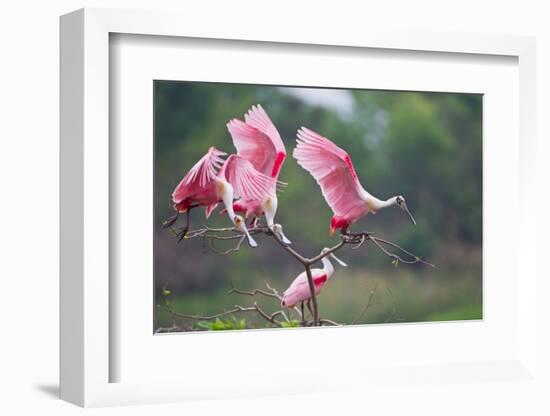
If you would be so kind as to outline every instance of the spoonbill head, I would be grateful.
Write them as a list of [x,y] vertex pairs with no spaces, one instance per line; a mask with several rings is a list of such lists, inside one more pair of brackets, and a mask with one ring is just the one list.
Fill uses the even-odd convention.
[[415,226],[416,224],[416,222],[413,216],[409,210],[406,204],[404,197],[399,195],[395,197],[395,202],[403,211],[407,213],[410,219]]
[[224,204],[226,213],[233,224],[236,230],[242,234],[246,235],[248,243],[251,247],[257,247],[258,245],[256,241],[252,238],[246,225],[245,220],[242,216],[235,213],[233,209],[233,201],[235,193],[233,185],[227,180],[225,176],[227,172],[226,169],[227,167],[224,163],[224,165],[215,179],[216,187],[216,199]]
[[348,227],[356,221],[370,213],[374,214],[381,209],[391,206],[396,205],[406,212],[413,223],[416,223],[402,196],[395,196],[385,200],[381,200],[372,195],[364,189],[360,182],[350,157],[345,151],[336,145],[332,141],[303,126],[297,133],[297,145],[294,150],[293,155],[299,164],[313,176],[320,188],[324,197],[334,214],[330,222],[330,235],[334,233],[336,229],[342,229],[342,233],[348,233]]
[[240,215],[235,215],[234,218],[233,222],[236,230],[245,235],[246,235],[248,243],[251,247],[257,247],[258,245],[256,241],[254,240],[250,234],[244,218]]

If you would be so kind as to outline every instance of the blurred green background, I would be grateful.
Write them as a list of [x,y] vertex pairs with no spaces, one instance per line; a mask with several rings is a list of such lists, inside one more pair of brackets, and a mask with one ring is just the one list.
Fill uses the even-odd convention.
[[[233,84],[154,81],[155,136],[155,274],[156,304],[164,304],[163,287],[170,289],[169,301],[174,310],[189,314],[213,314],[238,305],[250,306],[254,298],[227,293],[232,284],[241,289],[265,288],[265,280],[282,293],[303,268],[268,237],[258,236],[259,248],[244,247],[230,256],[219,256],[209,251],[201,239],[187,240],[179,244],[169,231],[161,227],[162,221],[173,214],[171,192],[190,168],[213,145],[229,153],[235,152],[225,123],[232,118],[241,118],[253,104],[261,104],[271,117],[286,144],[287,156],[279,179],[289,184],[280,196],[277,219],[297,250],[307,256],[315,256],[323,247],[335,244],[338,237],[330,238],[328,231],[331,212],[314,180],[291,156],[297,129],[304,125],[331,139],[350,154],[362,184],[372,194],[383,200],[397,194],[403,195],[418,224],[415,228],[404,213],[393,207],[362,219],[352,229],[371,231],[398,244],[437,265],[435,269],[420,265],[392,265],[391,260],[372,246],[366,244],[358,250],[342,249],[337,255],[349,265],[346,269],[336,265],[335,274],[318,298],[321,316],[348,324],[360,315],[372,290],[376,288],[371,306],[357,322],[366,323],[480,319],[482,311],[482,97],[478,94],[438,93],[301,88]],[[191,323],[175,319],[156,305],[156,327],[183,326],[191,329]],[[205,224],[204,208],[192,210],[191,229]],[[257,298],[261,306],[271,312],[280,306],[273,299]],[[265,327],[265,321],[241,313],[249,327]],[[228,225],[228,218],[215,212],[209,221],[210,225]]]

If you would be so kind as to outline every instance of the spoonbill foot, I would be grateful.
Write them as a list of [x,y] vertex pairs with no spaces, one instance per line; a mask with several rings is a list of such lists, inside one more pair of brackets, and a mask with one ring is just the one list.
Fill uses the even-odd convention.
[[179,230],[176,236],[178,237],[178,238],[177,242],[180,243],[186,236],[189,230],[189,228],[187,227],[183,227],[183,228]]
[[281,224],[275,224],[271,227],[271,231],[275,234],[276,234],[283,244],[287,246],[292,244],[290,240],[285,236],[283,232],[283,228]]

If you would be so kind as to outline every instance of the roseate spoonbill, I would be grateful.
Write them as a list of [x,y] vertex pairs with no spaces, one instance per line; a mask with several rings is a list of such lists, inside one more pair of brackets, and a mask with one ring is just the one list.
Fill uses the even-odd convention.
[[[305,271],[296,277],[289,287],[283,294],[281,305],[283,307],[292,308],[301,302],[302,318],[304,310],[303,305],[306,300],[308,307],[311,313],[311,307],[309,303],[311,298],[308,280],[306,272]],[[342,266],[347,268],[347,265],[339,259],[332,253],[322,258],[323,268],[321,269],[311,269],[315,291],[317,296],[334,273],[334,268],[328,257],[329,255]],[[326,253],[330,248],[324,248],[321,253]]]
[[242,216],[235,214],[232,205],[234,197],[243,197],[249,199],[258,198],[271,192],[273,179],[255,170],[249,161],[237,155],[231,155],[225,160],[221,157],[227,155],[214,147],[210,147],[208,151],[189,171],[173,191],[172,198],[176,214],[163,223],[164,227],[168,227],[174,224],[180,213],[186,213],[186,225],[179,234],[179,242],[184,238],[189,228],[189,218],[191,209],[200,206],[205,206],[206,218],[208,218],[219,202],[223,202],[229,217],[237,230],[247,236],[249,245],[256,248],[257,244],[250,234]]
[[244,212],[246,217],[254,215],[254,225],[259,217],[264,214],[269,228],[286,244],[291,244],[282,231],[282,227],[273,228],[278,202],[275,189],[281,168],[286,156],[286,150],[279,133],[268,115],[261,105],[253,106],[245,115],[245,121],[234,119],[228,122],[227,127],[230,133],[238,155],[250,161],[256,170],[274,179],[273,188],[270,193],[265,193],[261,198],[251,199],[243,198],[232,205],[236,212]]
[[416,225],[414,218],[408,209],[405,200],[402,196],[394,196],[386,200],[381,200],[368,193],[361,185],[351,160],[348,154],[328,139],[309,129],[302,127],[297,134],[297,145],[294,150],[293,155],[300,165],[313,176],[321,188],[324,198],[334,213],[330,223],[330,235],[332,236],[336,229],[342,229],[342,233],[348,233],[348,227],[369,213],[375,214],[378,210],[395,205],[399,206],[410,218],[412,222]]

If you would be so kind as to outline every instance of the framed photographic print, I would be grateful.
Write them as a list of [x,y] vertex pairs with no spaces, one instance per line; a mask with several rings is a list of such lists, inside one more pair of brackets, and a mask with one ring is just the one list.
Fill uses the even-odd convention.
[[533,196],[528,178],[534,167],[532,117],[534,105],[534,42],[530,38],[485,35],[365,32],[360,39],[311,31],[306,39],[296,31],[278,32],[271,25],[243,36],[222,25],[211,29],[170,14],[86,9],[61,17],[61,247],[61,397],[82,407],[275,394],[325,392],[364,388],[379,389],[400,379],[398,389],[416,384],[531,380],[535,370],[536,326],[524,318],[535,313],[534,293],[537,274],[524,242],[533,238],[536,219],[523,215],[513,243],[502,226],[510,212],[523,212]]
[[[440,93],[314,88],[156,80],[154,84],[155,166],[155,246],[154,261],[156,312],[155,333],[217,330],[308,327],[324,325],[482,319],[482,94]],[[250,188],[242,191],[261,195],[259,199],[240,198],[225,208],[224,179],[230,177],[239,188],[239,173]],[[361,218],[380,212],[367,233],[359,228]],[[380,199],[363,188],[360,177],[367,178],[384,198]],[[209,168],[214,169],[209,179],[194,173]],[[230,116],[240,107],[246,121]],[[272,179],[273,196],[262,185]],[[408,195],[389,194],[384,189],[393,189]],[[313,291],[309,288],[308,271],[311,276]],[[348,257],[345,263],[335,255]]]

